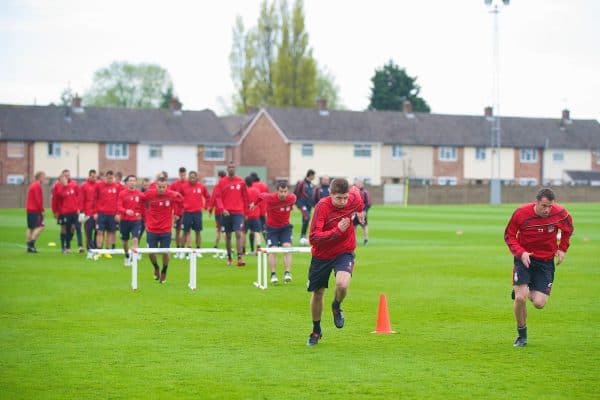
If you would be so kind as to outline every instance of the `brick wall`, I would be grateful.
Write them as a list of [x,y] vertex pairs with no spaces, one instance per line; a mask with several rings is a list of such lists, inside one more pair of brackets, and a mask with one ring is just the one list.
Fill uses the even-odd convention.
[[123,177],[131,174],[137,174],[137,144],[128,144],[128,158],[123,160],[106,159],[106,143],[99,143],[99,160],[98,171],[105,172],[110,169],[115,173],[119,171],[123,173]]
[[290,146],[284,142],[284,140],[270,121],[265,115],[261,115],[245,138],[241,148],[241,154],[240,163],[243,165],[267,166],[267,178],[266,183],[270,185],[275,181],[276,177],[288,177],[290,174],[289,166],[290,154]]
[[536,150],[537,156],[537,162],[524,163],[520,161],[520,149],[514,149],[514,178],[517,183],[520,178],[533,178],[537,179],[537,182],[541,182],[541,166],[542,154],[540,150]]
[[7,141],[0,141],[0,184],[6,184],[8,175],[22,175],[27,183],[31,182],[35,173],[33,170],[33,143],[29,142],[24,142],[24,150],[23,157],[8,157]]
[[214,161],[209,161],[204,159],[204,146],[200,145],[202,146],[198,146],[197,157],[198,171],[199,179],[201,180],[206,177],[212,177],[216,176],[216,167],[223,167],[227,165],[229,161],[233,160],[235,162],[239,163],[239,147],[226,147],[224,160]]
[[455,177],[459,186],[464,183],[464,147],[457,147],[457,157],[456,161],[441,161],[439,158],[439,147],[435,147],[434,149],[433,164],[433,175],[435,178],[440,177]]

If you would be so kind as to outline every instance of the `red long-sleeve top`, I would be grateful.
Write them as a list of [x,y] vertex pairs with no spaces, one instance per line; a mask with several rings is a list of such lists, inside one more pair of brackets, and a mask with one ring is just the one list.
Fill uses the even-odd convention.
[[[118,214],[122,220],[127,221],[137,221],[142,219],[143,213],[142,206],[143,208],[142,196],[142,192],[136,189],[132,190],[126,188],[119,193],[117,203],[117,210]],[[128,215],[127,210],[131,210],[133,213],[132,215]]]
[[193,185],[188,181],[186,181],[179,185],[178,192],[183,196],[183,211],[188,212],[197,212],[207,208],[211,198],[209,193],[204,184],[197,182]]
[[315,207],[311,222],[310,229],[309,240],[312,247],[312,254],[315,258],[322,259],[333,259],[344,253],[349,253],[354,251],[356,247],[356,242],[355,231],[352,224],[343,233],[338,227],[339,221],[344,218],[348,218],[352,219],[357,213],[363,211],[364,205],[361,196],[356,191],[350,190],[348,201],[344,207],[340,208],[333,205],[331,196],[321,199]]
[[70,179],[64,187],[58,180],[55,184],[52,191],[52,200],[51,204],[53,213],[60,215],[79,213],[79,188],[76,182]]
[[26,212],[31,213],[44,213],[43,194],[41,183],[37,180],[33,181],[28,189],[26,201]]
[[232,177],[226,176],[220,180],[215,189],[215,199],[216,207],[227,211],[231,214],[246,214],[249,206],[247,188],[245,182],[241,177],[237,176]]
[[260,192],[258,188],[252,186],[247,188],[248,194],[248,200],[250,204],[258,205],[247,212],[249,213],[246,215],[247,219],[257,219],[261,216],[262,207],[264,203],[262,201],[259,205],[258,200]]
[[115,182],[108,184],[104,181],[99,181],[96,186],[96,212],[111,215],[117,215],[117,208],[118,196],[123,187],[119,183]]
[[163,194],[159,194],[156,189],[151,189],[141,194],[141,199],[146,205],[144,216],[146,228],[148,232],[156,234],[170,233],[172,227],[174,210],[177,210],[176,205],[182,206],[183,199],[180,193],[170,190],[166,190]]
[[[506,243],[511,253],[516,257],[520,257],[523,252],[532,253],[532,257],[543,260],[550,260],[554,258],[557,250],[567,251],[570,244],[570,238],[573,232],[573,222],[571,216],[563,207],[556,203],[553,204],[547,217],[543,217],[536,214],[534,209],[535,202],[520,206],[513,214],[506,227],[504,237]],[[561,232],[560,242],[556,239],[559,231]]]
[[79,200],[79,205],[81,212],[85,213],[86,216],[91,216],[96,213],[96,186],[98,182],[87,179],[80,187]]
[[293,209],[293,207],[296,201],[296,197],[293,193],[288,193],[284,200],[280,200],[277,192],[273,193],[260,193],[257,200],[259,204],[264,203],[267,209],[266,224],[268,227],[279,228],[290,224],[290,215]]
[[[261,181],[257,181],[253,183],[252,187],[256,187],[259,191],[261,193],[269,193],[269,190],[268,185]],[[266,215],[266,204],[267,203],[263,202],[260,205],[260,215],[262,216]]]

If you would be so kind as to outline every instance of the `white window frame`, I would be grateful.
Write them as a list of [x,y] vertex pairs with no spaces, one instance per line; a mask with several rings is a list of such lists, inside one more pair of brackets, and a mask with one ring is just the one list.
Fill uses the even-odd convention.
[[[204,147],[204,160],[207,161],[221,161],[225,160],[225,146],[208,145]],[[221,155],[217,154],[220,153]]]
[[24,175],[13,174],[9,174],[6,179],[7,179],[6,183],[8,184],[15,185],[20,185],[24,183]]
[[7,157],[10,158],[24,158],[25,154],[25,143],[23,142],[17,142],[11,141],[13,142],[7,142]]
[[440,161],[457,161],[457,148],[454,146],[441,146],[438,150],[438,157]]
[[372,154],[372,148],[371,144],[355,144],[354,147],[354,157],[357,158],[371,158]]
[[314,155],[314,145],[312,144],[302,144],[301,147],[301,153],[302,157],[313,157]]
[[162,151],[162,145],[149,145],[148,150],[148,155],[150,159],[161,159],[163,158]]
[[535,186],[538,184],[538,180],[536,178],[530,177],[521,177],[523,178],[519,178],[518,183],[521,186]]
[[553,151],[552,154],[552,161],[556,163],[560,163],[564,162],[564,152],[562,151]]
[[520,156],[519,158],[521,163],[537,163],[537,150],[533,148],[524,148],[520,149]]
[[437,181],[438,185],[443,185],[456,186],[457,184],[457,178],[453,176],[441,176],[437,178]]
[[48,147],[47,151],[48,157],[54,158],[58,158],[61,157],[61,143],[59,142],[48,142]]
[[487,149],[484,147],[476,147],[475,150],[475,159],[479,161],[485,161],[487,158]]
[[398,144],[394,144],[396,145],[392,145],[392,159],[395,160],[399,160],[403,159],[406,154],[402,145]]
[[113,160],[124,160],[129,159],[129,145],[126,143],[106,143],[106,158]]

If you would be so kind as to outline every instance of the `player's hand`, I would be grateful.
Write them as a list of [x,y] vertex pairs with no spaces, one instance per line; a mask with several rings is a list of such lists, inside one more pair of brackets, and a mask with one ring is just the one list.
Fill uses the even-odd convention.
[[133,216],[134,214],[133,210],[129,209],[128,210],[127,208],[126,213],[128,216]]
[[529,268],[530,264],[530,256],[534,254],[533,253],[525,252],[523,252],[521,256],[521,260],[523,264],[524,264],[526,268]]
[[366,214],[366,212],[364,211],[360,211],[362,212],[357,213],[357,217],[360,224],[363,225],[365,224]]
[[229,211],[224,209],[222,215],[224,216],[228,216],[230,215]]
[[249,208],[250,212],[251,211],[255,208],[255,204],[254,203],[250,203]]
[[556,254],[557,260],[556,265],[557,263],[557,265],[562,263],[564,259],[565,253],[565,252],[561,250],[557,250]]
[[121,216],[118,214],[116,214],[114,220],[115,218],[115,222],[119,223],[121,219]]
[[342,218],[338,223],[338,228],[343,232],[344,232],[350,227],[351,223],[351,222],[350,218]]
[[85,222],[86,217],[84,213],[79,213],[78,217],[78,221],[81,223]]
[[93,218],[96,222],[98,219],[98,214],[96,213],[94,215],[93,213]]

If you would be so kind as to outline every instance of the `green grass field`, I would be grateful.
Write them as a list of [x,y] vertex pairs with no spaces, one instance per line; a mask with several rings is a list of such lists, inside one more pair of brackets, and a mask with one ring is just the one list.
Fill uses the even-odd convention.
[[[597,399],[600,392],[600,204],[565,204],[573,216],[576,230],[566,260],[558,269],[552,297],[544,310],[529,309],[529,345],[520,349],[511,347],[516,335],[510,295],[512,259],[503,241],[503,229],[516,205],[374,207],[369,215],[370,245],[358,247],[354,277],[345,303],[346,327],[335,329],[330,312],[324,312],[322,341],[315,348],[304,345],[312,327],[305,284],[309,255],[294,255],[294,282],[262,291],[255,288],[256,258],[248,256],[246,268],[226,267],[224,261],[207,257],[198,260],[198,290],[188,290],[188,261],[171,260],[167,284],[155,284],[147,256],[140,264],[139,291],[130,290],[130,269],[123,266],[121,257],[90,262],[81,254],[62,255],[47,242],[58,242],[57,226],[51,220],[38,243],[39,255],[24,253],[24,211],[0,209],[0,399],[76,398],[323,399],[476,399],[536,398]],[[386,293],[391,323],[396,335],[374,335],[380,293]],[[205,246],[213,246],[214,226],[205,217]],[[326,306],[331,302],[332,290],[326,294]],[[293,222],[299,227],[299,214],[293,214]]]

